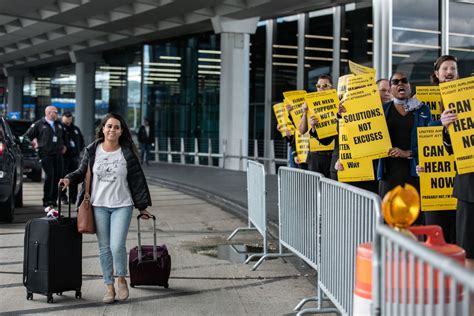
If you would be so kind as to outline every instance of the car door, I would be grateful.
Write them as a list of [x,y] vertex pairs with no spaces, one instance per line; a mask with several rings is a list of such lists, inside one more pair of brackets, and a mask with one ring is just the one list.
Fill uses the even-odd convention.
[[23,175],[23,159],[19,142],[17,142],[16,138],[11,131],[11,130],[6,122],[5,125],[5,132],[10,143],[10,147],[12,152],[13,159],[12,163],[16,164],[15,165],[16,173],[17,176],[16,179],[16,184],[15,188],[18,189],[15,191],[17,191],[22,187]]

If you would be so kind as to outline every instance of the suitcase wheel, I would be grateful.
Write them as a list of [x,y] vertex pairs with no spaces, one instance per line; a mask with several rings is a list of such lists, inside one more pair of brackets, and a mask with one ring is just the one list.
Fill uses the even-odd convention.
[[164,286],[164,288],[168,289],[169,288],[169,284],[167,282]]
[[33,300],[33,293],[31,292],[27,292],[26,299],[29,300]]
[[76,290],[75,297],[77,299],[81,299],[82,298],[82,294],[80,290]]
[[133,289],[135,286],[134,284],[130,284],[130,285]]
[[52,293],[49,293],[47,296],[47,303],[53,303],[53,297]]

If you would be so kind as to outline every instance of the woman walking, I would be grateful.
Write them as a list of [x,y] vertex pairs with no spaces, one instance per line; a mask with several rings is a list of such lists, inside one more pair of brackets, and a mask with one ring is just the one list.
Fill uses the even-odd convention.
[[[137,208],[144,219],[150,219],[151,215],[146,208],[151,205],[151,198],[145,177],[141,167],[135,146],[132,141],[131,134],[123,118],[119,114],[109,113],[102,120],[96,136],[96,140],[86,148],[81,164],[77,170],[66,175],[59,183],[64,185],[64,189],[70,185],[83,182],[89,166],[91,171],[91,201],[94,211],[97,238],[99,245],[99,254],[103,277],[107,289],[103,299],[103,303],[114,303],[116,294],[114,283],[114,265],[118,281],[118,299],[122,301],[128,299],[129,291],[125,277],[127,273],[127,263],[126,240],[131,220],[133,207]],[[78,200],[78,206],[84,198],[84,185]]]

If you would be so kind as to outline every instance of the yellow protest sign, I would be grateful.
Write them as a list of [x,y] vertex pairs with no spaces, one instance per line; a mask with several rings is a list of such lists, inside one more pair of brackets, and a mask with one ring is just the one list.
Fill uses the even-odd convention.
[[274,105],[273,106],[273,110],[279,126],[279,130],[281,133],[283,137],[287,136],[287,132],[291,135],[295,134],[294,133],[294,129],[295,129],[291,121],[289,120],[287,111],[284,103],[278,103]]
[[314,115],[318,121],[315,127],[319,138],[325,138],[330,136],[337,135],[337,123],[338,99],[336,90],[327,90],[325,91],[315,92],[306,94],[305,99],[308,106],[308,113],[307,117],[308,121],[308,126],[310,126],[310,117]]
[[297,155],[299,163],[306,163],[308,154],[310,149],[309,143],[309,139],[310,137],[308,133],[306,133],[302,135],[298,132],[295,133],[296,149]]
[[294,90],[292,91],[288,91],[283,93],[285,100],[285,104],[290,104],[292,108],[290,111],[290,114],[292,118],[296,128],[298,128],[299,124],[300,121],[303,114],[302,106],[305,101],[306,90]]
[[474,113],[473,109],[474,101],[474,77],[452,81],[440,84],[440,90],[444,107],[451,109],[457,114],[457,119],[454,123],[449,125],[449,133],[451,138],[457,169],[459,174],[474,172]]
[[337,92],[339,100],[341,100],[347,90],[348,79],[354,76],[353,74],[350,74],[346,75],[339,77],[338,81],[338,85]]
[[343,115],[343,119],[348,131],[349,140],[349,144],[352,154],[352,158],[357,159],[365,157],[369,157],[372,159],[387,157],[389,149],[392,147],[387,125],[382,106],[378,90],[374,85],[354,90],[349,90],[346,94],[346,100],[344,104],[346,111]]
[[441,110],[440,106],[441,102],[441,98],[440,91],[438,86],[416,86],[416,98],[420,101],[424,103],[429,106],[432,116],[432,121],[440,120]]
[[350,146],[348,140],[347,128],[341,118],[339,121],[339,159],[344,168],[343,170],[337,172],[338,177],[338,181],[343,182],[366,181],[374,180],[374,173],[372,159],[368,158],[357,159],[353,159],[351,153]]
[[312,152],[321,151],[325,151],[334,150],[335,143],[334,141],[332,142],[328,145],[324,145],[319,142],[316,138],[312,137],[310,137],[310,151]]
[[352,76],[347,79],[347,91],[350,91],[364,88],[369,87],[375,86],[376,87],[378,93],[378,90],[376,86],[375,75],[371,73],[367,73],[367,74],[356,75]]
[[443,126],[437,126],[433,127],[420,127],[417,129],[418,143],[418,154],[420,166],[424,167],[424,172],[420,172],[420,183],[421,207],[423,211],[450,210],[455,210],[457,203],[456,198],[452,197],[453,185],[455,174],[455,166],[454,157],[447,153],[443,144]]
[[349,60],[348,62],[351,73],[352,73],[356,75],[368,74],[372,74],[374,77],[376,74],[376,70],[373,68],[372,68],[358,64]]

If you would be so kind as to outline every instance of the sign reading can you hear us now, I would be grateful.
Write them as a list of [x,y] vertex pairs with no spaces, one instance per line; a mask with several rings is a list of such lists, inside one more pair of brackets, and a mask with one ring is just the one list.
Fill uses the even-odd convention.
[[456,169],[455,163],[453,155],[449,155],[446,151],[443,142],[443,126],[435,126],[433,127],[420,127],[417,129],[418,141],[418,149],[419,164],[424,168],[424,172],[420,172],[420,181],[421,207],[423,211],[450,210],[456,209],[457,200],[452,195],[453,185]]
[[474,172],[474,113],[473,109],[474,103],[474,77],[452,81],[440,84],[440,91],[445,109],[452,109],[457,115],[457,119],[454,123],[450,124],[448,128],[452,144],[458,173],[462,174]]

